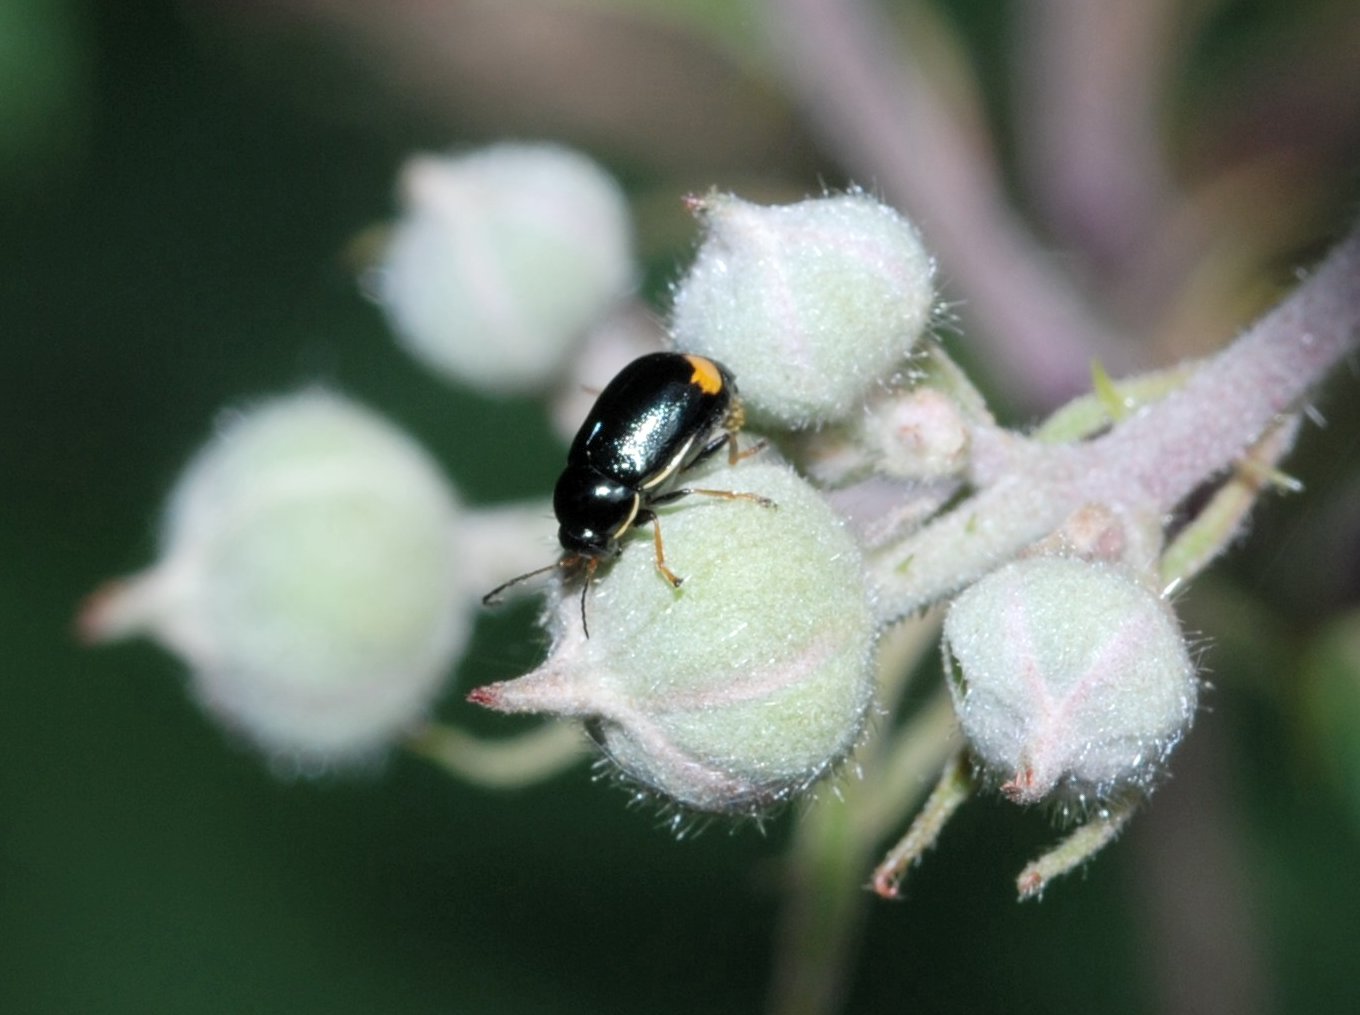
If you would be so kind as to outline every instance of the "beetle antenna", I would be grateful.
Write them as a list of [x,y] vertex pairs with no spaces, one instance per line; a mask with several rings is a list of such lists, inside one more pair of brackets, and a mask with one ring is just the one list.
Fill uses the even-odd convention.
[[578,557],[573,556],[560,559],[550,564],[519,575],[501,584],[483,596],[481,602],[485,605],[489,606],[497,603],[501,594],[508,589],[538,575],[560,568],[571,566],[577,561]]
[[[587,559],[585,576],[583,580],[580,601],[580,610],[583,632],[586,638],[589,639],[589,633],[586,615],[586,606],[587,594],[596,569],[600,560],[594,556]],[[576,561],[580,558],[571,558]]]

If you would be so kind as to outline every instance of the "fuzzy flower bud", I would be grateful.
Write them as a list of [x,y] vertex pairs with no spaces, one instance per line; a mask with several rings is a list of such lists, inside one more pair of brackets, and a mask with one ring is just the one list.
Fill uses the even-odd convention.
[[266,402],[236,416],[191,462],[170,497],[162,532],[162,559],[154,567],[95,596],[81,621],[91,641],[148,632],[182,656],[191,668],[193,688],[208,711],[275,758],[306,766],[365,758],[418,720],[466,639],[470,606],[456,581],[456,503],[436,466],[412,440],[379,417],[335,395],[319,390]]
[[694,494],[660,510],[668,564],[684,582],[675,590],[656,572],[652,541],[645,530],[635,535],[588,593],[589,637],[582,630],[575,585],[560,591],[553,604],[554,647],[546,663],[524,677],[474,690],[471,700],[494,709],[581,717],[604,752],[631,781],[690,807],[709,812],[755,813],[796,793],[828,771],[853,746],[862,729],[872,696],[874,628],[859,551],[834,513],[809,485],[783,464],[759,459],[717,469],[701,478],[703,487],[756,493],[776,501],[777,507]]
[[1149,788],[1171,750],[1192,721],[1198,691],[1193,664],[1169,605],[1120,567],[1066,558],[1037,557],[1015,561],[982,578],[956,599],[944,623],[944,641],[956,713],[974,754],[986,770],[1004,779],[1003,792],[1018,802],[1033,803],[1058,790],[1074,796],[1106,797],[1123,788]]
[[402,344],[429,368],[446,377],[497,392],[524,392],[541,388],[554,378],[586,331],[626,295],[634,280],[630,216],[622,190],[604,170],[582,155],[557,145],[504,143],[458,157],[421,156],[411,159],[401,171],[405,212],[395,228],[376,279],[376,294]]
[[946,395],[932,388],[922,387],[913,391],[885,399],[870,408],[860,425],[866,444],[876,452],[879,471],[886,475],[904,479],[932,479],[957,474],[966,467],[969,450],[969,433],[966,420],[957,405]]
[[859,191],[772,208],[716,193],[696,202],[708,230],[694,263],[674,294],[673,330],[678,347],[722,361],[740,378],[744,400],[754,419],[786,427],[805,427],[845,419],[860,406],[874,387],[900,371],[931,316],[933,264],[912,224],[890,208]]

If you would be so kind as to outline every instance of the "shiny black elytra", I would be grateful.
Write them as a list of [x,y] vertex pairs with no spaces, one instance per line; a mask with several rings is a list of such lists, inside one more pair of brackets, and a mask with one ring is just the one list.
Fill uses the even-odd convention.
[[727,446],[732,464],[764,445],[739,452],[736,435],[745,418],[732,373],[717,361],[691,354],[663,352],[642,356],[624,367],[601,393],[569,448],[567,463],[555,487],[553,502],[564,555],[555,563],[509,580],[482,598],[487,605],[495,601],[501,592],[525,579],[556,568],[584,568],[581,599],[582,622],[588,636],[585,618],[585,596],[599,562],[619,555],[621,538],[635,525],[652,522],[657,571],[674,588],[683,582],[666,564],[659,522],[653,509],[690,494],[749,500],[773,508],[773,502],[756,494],[675,486],[681,473]]

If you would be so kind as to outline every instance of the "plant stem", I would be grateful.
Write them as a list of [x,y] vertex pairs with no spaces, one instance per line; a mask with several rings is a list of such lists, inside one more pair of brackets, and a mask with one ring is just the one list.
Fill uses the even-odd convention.
[[537,782],[557,774],[585,756],[588,750],[586,739],[576,724],[567,722],[551,722],[539,728],[512,738],[484,739],[446,725],[429,724],[409,738],[406,747],[469,783],[496,789],[516,788]]
[[[924,68],[932,39],[916,43],[919,52],[900,52],[899,45],[911,45],[869,0],[765,0],[772,34],[782,43],[781,63],[816,127],[850,172],[914,217],[964,298],[960,310],[976,323],[971,332],[1019,401],[1047,408],[1080,392],[1088,380],[1087,364],[1095,357],[1122,374],[1131,364],[1131,348],[1090,307],[1069,276],[1061,272],[1007,202],[997,166],[975,119],[958,111]],[[935,23],[925,34],[939,36],[945,28]]]
[[884,622],[904,616],[956,591],[1051,532],[1082,506],[1099,503],[1134,524],[1165,515],[1203,483],[1232,466],[1288,412],[1297,408],[1336,363],[1360,345],[1360,229],[1358,225],[1296,290],[1229,347],[1203,361],[1182,386],[1115,426],[1108,434],[1085,443],[1048,446],[1011,435],[977,448],[996,461],[980,461],[977,471],[986,485],[976,494],[895,545],[875,554],[872,564],[879,585],[877,607]]
[[1088,446],[1087,455],[1102,467],[1104,482],[1137,487],[1147,499],[1164,510],[1171,509],[1208,477],[1228,467],[1285,413],[1299,404],[1341,358],[1360,345],[1360,228],[1358,224],[1299,287],[1230,346],[1208,360],[1180,389]]

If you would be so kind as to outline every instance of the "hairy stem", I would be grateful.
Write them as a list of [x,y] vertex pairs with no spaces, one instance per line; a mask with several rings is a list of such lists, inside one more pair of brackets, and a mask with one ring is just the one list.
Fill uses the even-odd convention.
[[587,739],[574,723],[552,722],[532,731],[512,738],[494,739],[481,738],[452,727],[432,723],[413,734],[405,746],[456,776],[476,785],[497,789],[518,788],[552,777],[586,756],[588,750]]
[[1360,226],[1355,226],[1320,266],[1287,298],[1220,354],[1210,358],[1183,387],[1089,446],[1084,453],[1104,465],[1098,486],[1116,482],[1138,488],[1150,501],[1169,511],[1208,477],[1228,467],[1285,413],[1299,405],[1339,360],[1360,345]]
[[[816,800],[800,819],[788,860],[788,876],[775,951],[775,971],[767,1012],[771,1015],[828,1015],[841,1010],[871,896],[862,890],[871,856],[882,836],[914,808],[947,755],[956,747],[955,723],[946,692],[940,691],[897,731],[882,731],[862,745],[855,760],[864,773],[860,780],[846,780],[838,796],[827,794]],[[887,633],[881,654],[880,705],[892,714],[921,659],[938,634],[938,617],[931,617]]]
[[1133,525],[1169,512],[1203,483],[1232,466],[1286,414],[1297,408],[1337,362],[1360,345],[1360,227],[1356,227],[1294,292],[1229,347],[1202,362],[1182,386],[1115,426],[1107,435],[1081,444],[1049,446],[1012,437],[977,445],[984,458],[983,490],[901,542],[876,554],[873,564],[879,587],[877,606],[884,621],[906,615],[959,589],[1043,537],[1084,505],[1100,503]]

